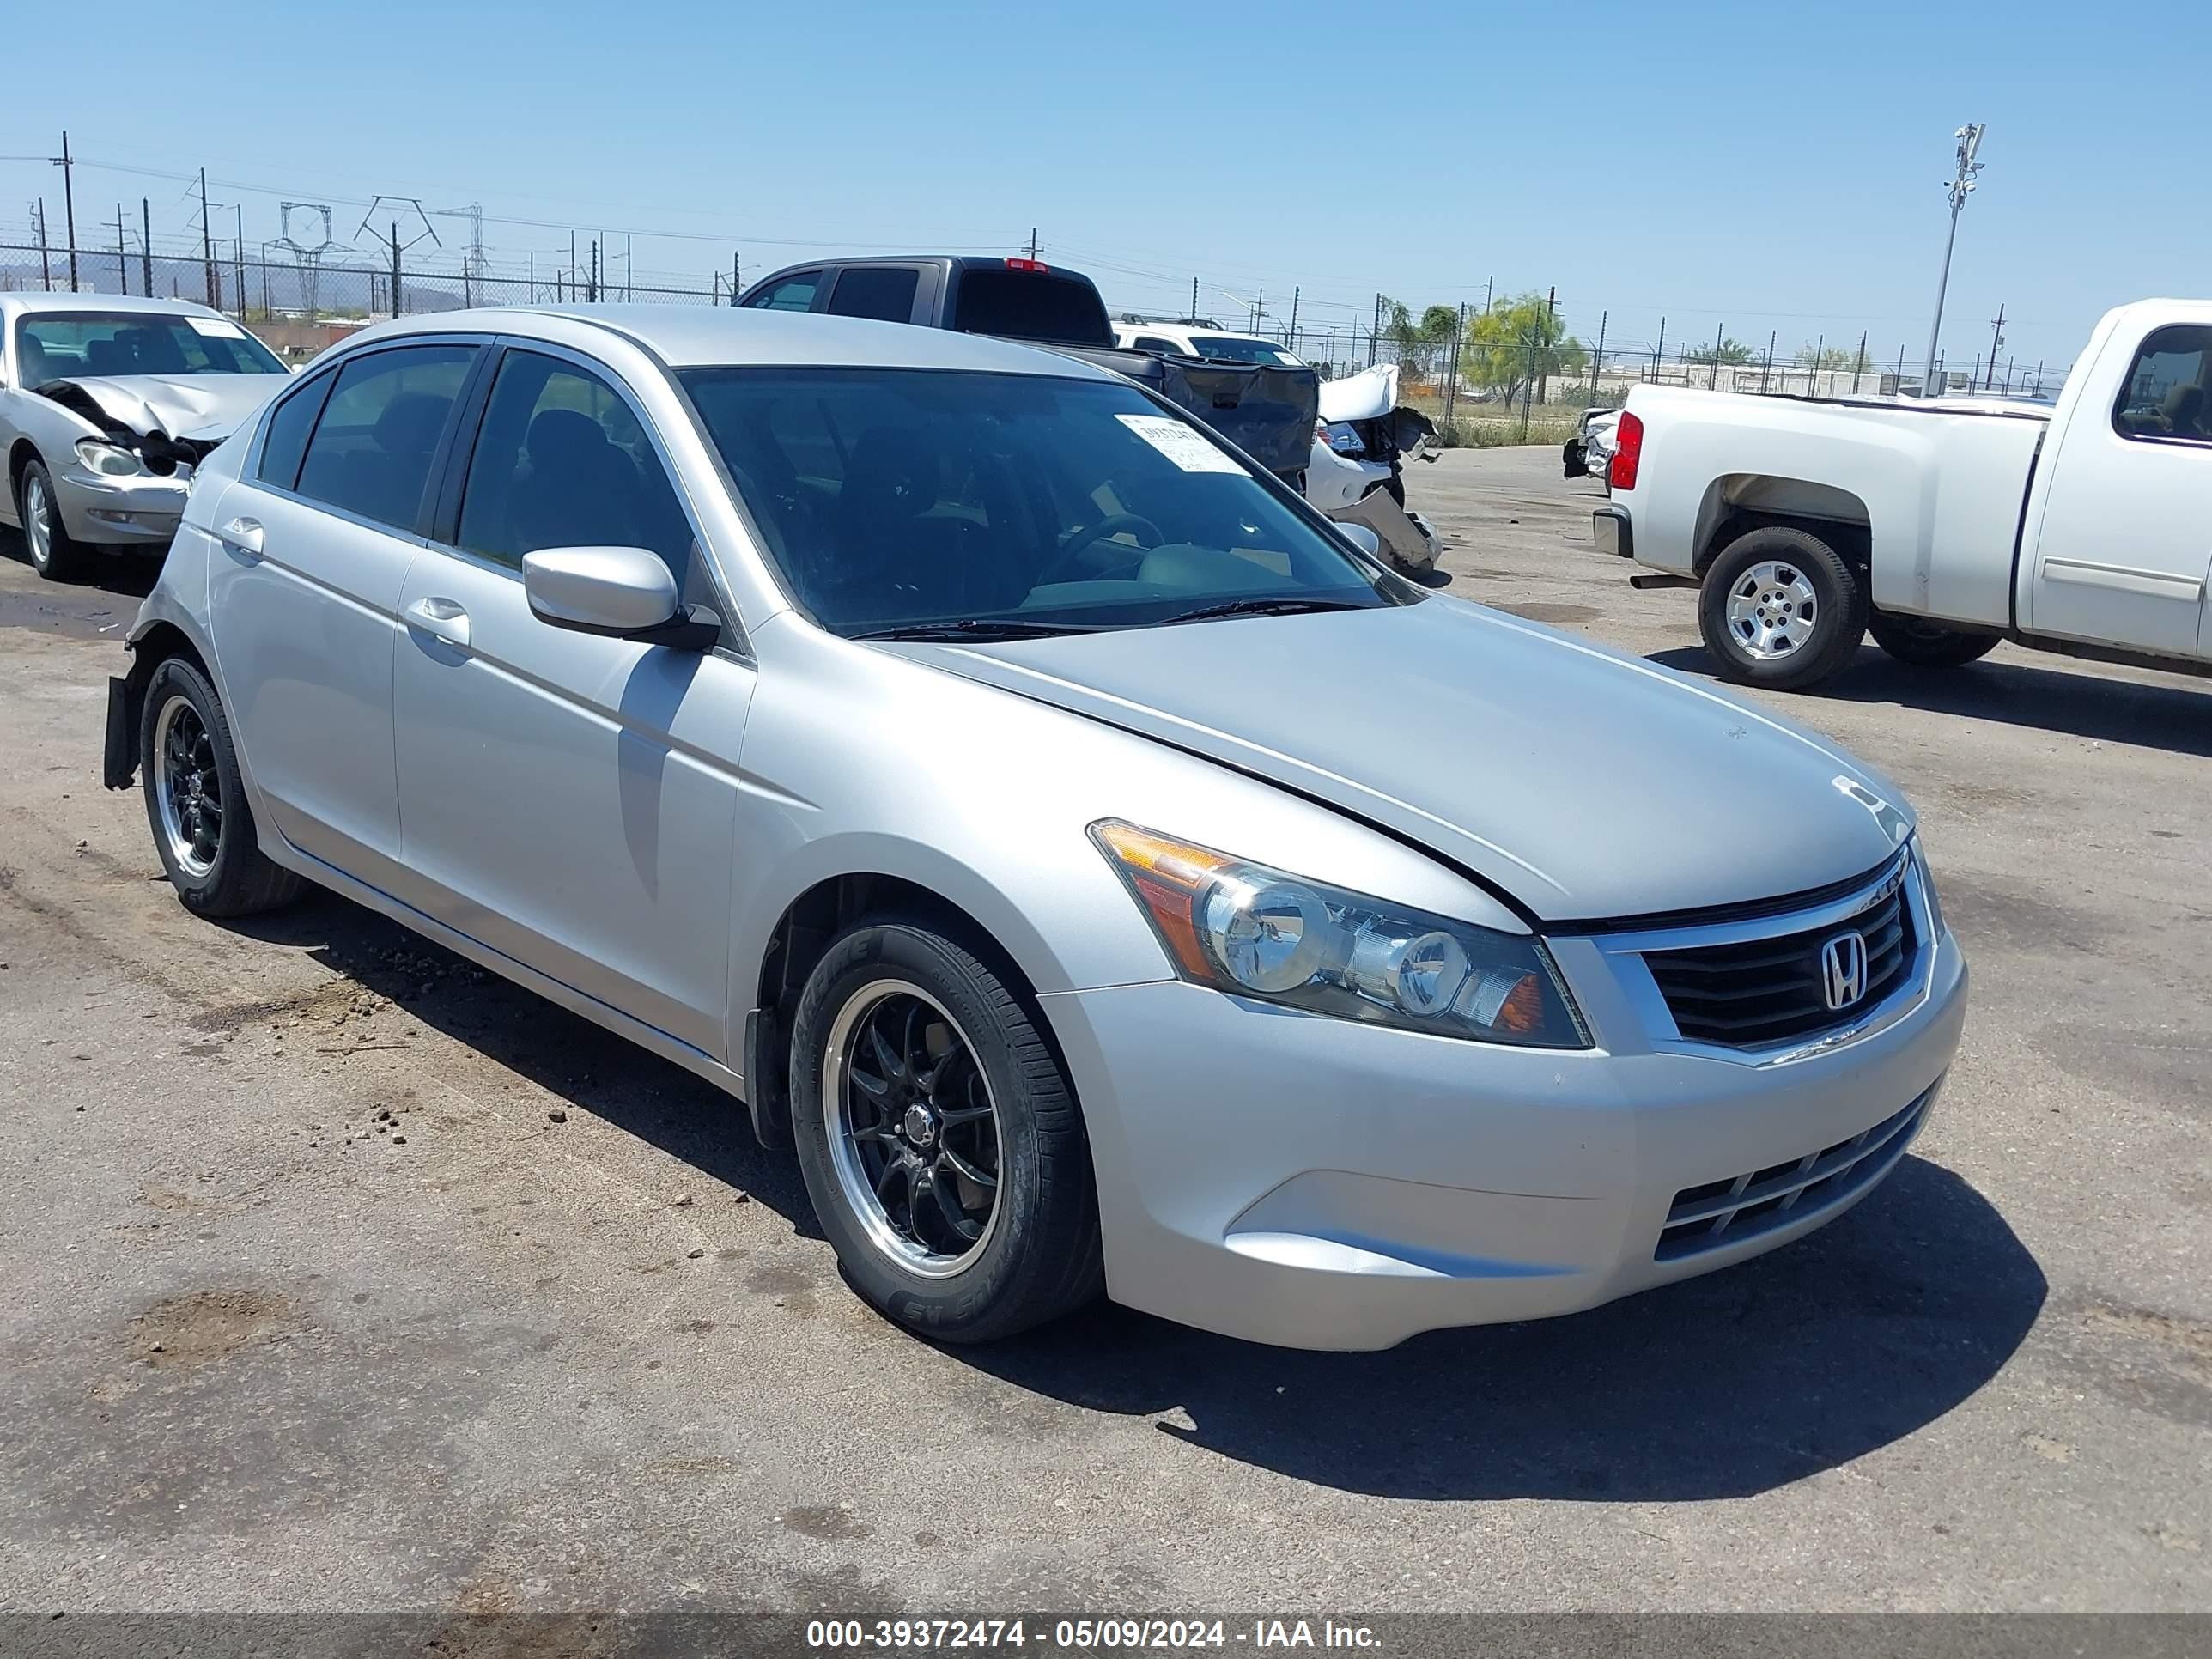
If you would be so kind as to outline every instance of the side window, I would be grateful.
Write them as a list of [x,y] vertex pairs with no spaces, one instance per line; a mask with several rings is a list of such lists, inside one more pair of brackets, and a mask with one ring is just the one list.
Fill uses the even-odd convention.
[[295,486],[310,434],[334,384],[335,376],[323,374],[278,402],[270,416],[258,477],[261,482],[288,491]]
[[557,546],[641,546],[659,554],[685,592],[693,536],[668,476],[629,406],[601,377],[563,361],[531,351],[509,349],[501,362],[465,480],[457,539],[464,550],[518,568],[526,552]]
[[795,274],[777,283],[744,302],[748,307],[804,312],[811,309],[823,274],[820,270]]
[[422,345],[375,351],[355,359],[341,368],[306,450],[296,488],[300,495],[378,523],[411,532],[417,523],[437,445],[478,347]]
[[2207,407],[2208,368],[2212,368],[2212,326],[2176,325],[2154,330],[2140,347],[2115,405],[2114,425],[2122,436],[2212,443],[2212,407]]
[[839,276],[828,309],[833,314],[868,318],[902,323],[911,319],[920,271],[913,268],[887,267],[856,267],[846,269]]
[[1169,355],[1184,355],[1183,349],[1164,338],[1157,337],[1141,336],[1132,341],[1132,349],[1148,352]]

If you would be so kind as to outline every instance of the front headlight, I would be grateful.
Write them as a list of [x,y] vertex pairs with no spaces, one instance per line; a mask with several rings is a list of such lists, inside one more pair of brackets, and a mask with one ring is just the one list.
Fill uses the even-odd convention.
[[75,452],[79,461],[88,471],[100,476],[115,477],[144,476],[146,469],[141,457],[133,452],[116,445],[93,439],[83,439],[76,442]]
[[1166,837],[1115,819],[1091,824],[1089,835],[1122,877],[1182,978],[1223,991],[1329,1015],[1468,1039],[1534,1047],[1585,1048],[1589,1041],[1566,989],[1540,940],[1428,914]]
[[1356,457],[1364,453],[1365,444],[1356,428],[1348,422],[1329,422],[1322,427],[1324,440],[1333,451],[1342,455]]

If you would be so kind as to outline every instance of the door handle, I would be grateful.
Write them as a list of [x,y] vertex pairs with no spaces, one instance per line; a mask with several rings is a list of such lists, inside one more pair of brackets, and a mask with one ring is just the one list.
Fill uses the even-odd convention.
[[406,607],[404,615],[410,625],[458,648],[467,648],[471,635],[468,614],[459,602],[448,598],[425,596]]
[[220,538],[227,547],[253,558],[259,558],[264,553],[264,530],[259,521],[245,516],[233,520],[218,532]]

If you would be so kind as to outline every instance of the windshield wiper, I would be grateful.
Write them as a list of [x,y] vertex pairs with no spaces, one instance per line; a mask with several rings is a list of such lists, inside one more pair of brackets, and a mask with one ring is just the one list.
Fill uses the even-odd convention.
[[966,641],[1053,636],[1103,631],[1092,626],[1008,619],[963,618],[947,622],[903,625],[868,630],[846,636],[854,641]]
[[1276,597],[1231,599],[1202,606],[1162,618],[1159,626],[1243,616],[1285,615],[1375,608],[1359,602],[1307,597]]

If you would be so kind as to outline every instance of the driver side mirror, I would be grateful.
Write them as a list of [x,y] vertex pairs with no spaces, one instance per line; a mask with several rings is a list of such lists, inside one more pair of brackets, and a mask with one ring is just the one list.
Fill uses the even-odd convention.
[[1371,558],[1382,560],[1384,556],[1381,539],[1375,530],[1365,524],[1338,521],[1334,526],[1339,534]]
[[574,631],[696,651],[709,649],[721,637],[720,618],[706,605],[683,607],[673,575],[659,556],[643,548],[598,546],[547,549],[525,554],[522,568],[525,593],[533,615],[548,624]]

